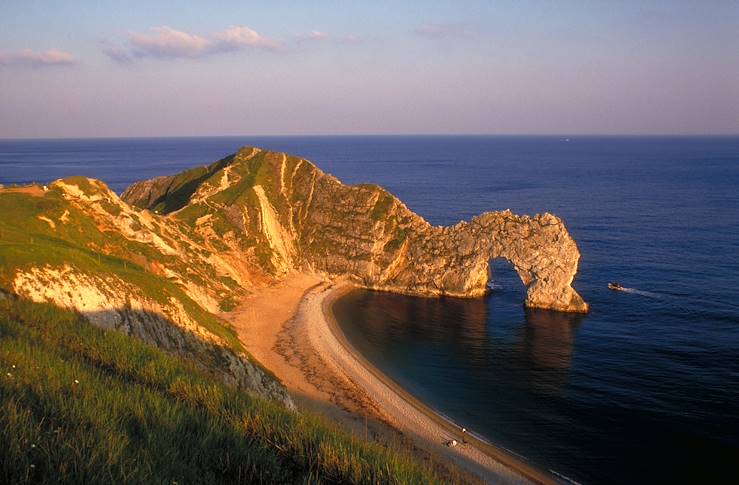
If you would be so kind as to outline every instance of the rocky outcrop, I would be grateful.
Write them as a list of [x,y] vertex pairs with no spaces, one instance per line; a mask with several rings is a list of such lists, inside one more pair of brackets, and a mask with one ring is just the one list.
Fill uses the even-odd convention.
[[144,207],[155,207],[159,202],[165,198],[170,191],[175,177],[173,176],[161,176],[155,178],[133,184],[126,189],[122,196],[126,200],[131,204]]
[[375,289],[422,295],[445,295],[465,297],[481,296],[487,292],[490,274],[489,262],[500,257],[511,263],[527,289],[526,306],[569,312],[588,312],[588,307],[571,285],[577,271],[579,255],[575,242],[569,235],[560,219],[550,214],[538,215],[534,217],[520,216],[505,211],[486,213],[472,220],[447,228],[431,227],[423,223],[416,225],[415,230],[409,230],[401,226],[401,231],[408,231],[404,241],[382,239],[383,249],[396,245],[398,249],[368,254],[370,264],[356,272],[362,279],[364,286]]
[[[224,251],[237,258],[242,257],[268,274],[279,277],[294,269],[307,270],[332,276],[349,276],[367,288],[428,296],[447,295],[461,297],[478,297],[487,291],[490,259],[504,258],[514,266],[527,290],[526,306],[569,312],[588,312],[588,306],[572,287],[580,255],[577,247],[561,220],[554,215],[518,216],[508,211],[486,213],[451,227],[432,226],[384,189],[374,185],[347,186],[304,159],[246,146],[237,153],[201,170],[198,176],[185,175],[187,190],[162,190],[165,185],[172,186],[172,179],[136,183],[124,193],[123,200],[140,207],[160,210],[204,237],[224,240]],[[167,194],[175,194],[170,202]]]

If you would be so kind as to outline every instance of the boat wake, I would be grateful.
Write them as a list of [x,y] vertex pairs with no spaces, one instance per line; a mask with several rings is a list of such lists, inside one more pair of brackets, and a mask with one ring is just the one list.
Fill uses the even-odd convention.
[[657,293],[639,290],[638,289],[622,287],[619,291],[638,295],[657,299],[662,298],[664,295]]

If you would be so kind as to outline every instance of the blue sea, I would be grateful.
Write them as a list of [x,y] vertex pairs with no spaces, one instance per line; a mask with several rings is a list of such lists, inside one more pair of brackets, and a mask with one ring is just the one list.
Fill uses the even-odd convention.
[[[396,137],[267,137],[63,140],[0,140],[0,184],[45,182],[72,174],[101,178],[119,193],[133,181],[209,163],[248,144],[304,156],[347,183],[373,182],[384,186],[433,224],[452,224],[487,210],[510,209],[518,213],[552,212],[562,217],[583,253],[575,286],[593,310],[585,317],[523,309],[524,287],[505,261],[491,261],[495,286],[489,297],[474,299],[428,299],[361,291],[350,293],[335,306],[338,321],[352,344],[381,370],[420,399],[463,426],[541,467],[582,483],[726,483],[739,481],[739,137],[614,137],[400,136]],[[628,291],[615,293],[606,287],[608,281],[619,281]]]

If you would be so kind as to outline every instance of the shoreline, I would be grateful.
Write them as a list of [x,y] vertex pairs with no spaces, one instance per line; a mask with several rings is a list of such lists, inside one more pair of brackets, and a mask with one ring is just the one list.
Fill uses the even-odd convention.
[[[321,305],[324,323],[337,343],[343,348],[344,352],[374,378],[408,406],[438,427],[430,432],[435,435],[446,434],[449,439],[454,438],[461,444],[453,448],[440,444],[451,454],[457,453],[473,460],[478,466],[469,468],[469,463],[460,463],[455,457],[451,457],[457,464],[482,477],[486,482],[490,479],[499,480],[506,478],[499,475],[501,466],[533,483],[544,484],[554,484],[558,483],[554,477],[526,462],[509,452],[494,445],[475,435],[469,431],[463,435],[460,427],[449,418],[431,408],[411,394],[372,364],[354,348],[340,329],[333,310],[333,303],[357,287],[345,281],[336,283],[329,283]],[[493,477],[489,476],[490,470],[480,474],[479,467],[488,467],[492,464],[484,458],[487,457],[495,463]],[[469,450],[475,450],[471,453],[462,453]],[[462,444],[463,436],[467,447]]]
[[[348,341],[339,327],[333,312],[333,303],[357,286],[344,279],[329,281],[314,274],[294,273],[275,284],[254,289],[235,310],[222,315],[232,324],[245,347],[252,356],[281,380],[298,408],[322,415],[345,428],[348,432],[391,446],[402,448],[415,455],[420,461],[430,463],[439,473],[452,481],[498,483],[503,484],[560,483],[555,477],[535,468],[524,461],[467,432],[463,444],[461,429],[450,420],[418,400],[367,361]],[[455,438],[460,445],[448,448],[445,442]]]

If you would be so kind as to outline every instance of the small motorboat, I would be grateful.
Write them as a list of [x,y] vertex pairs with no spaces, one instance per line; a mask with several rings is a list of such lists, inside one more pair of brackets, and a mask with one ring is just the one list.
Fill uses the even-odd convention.
[[620,284],[615,282],[612,282],[608,283],[608,288],[615,291],[621,291],[625,288]]

